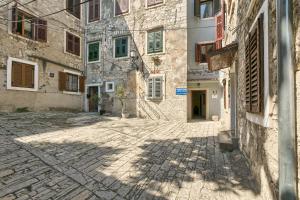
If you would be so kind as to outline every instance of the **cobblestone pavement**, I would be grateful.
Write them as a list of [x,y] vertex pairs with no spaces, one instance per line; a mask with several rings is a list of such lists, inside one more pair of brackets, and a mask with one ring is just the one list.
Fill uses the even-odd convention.
[[14,114],[0,114],[0,199],[23,199],[120,199],[203,199],[207,200],[214,199],[230,200],[251,199],[260,199],[244,159],[238,151],[227,153],[220,152],[216,140],[219,126],[212,122],[174,123],[134,119],[121,120],[117,118],[101,118],[95,114],[49,113],[16,113]]

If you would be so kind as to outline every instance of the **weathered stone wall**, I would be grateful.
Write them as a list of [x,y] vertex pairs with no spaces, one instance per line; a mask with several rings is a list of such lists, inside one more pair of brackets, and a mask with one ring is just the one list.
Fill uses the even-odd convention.
[[[253,173],[258,183],[258,188],[265,199],[275,199],[278,194],[278,144],[277,121],[277,108],[276,104],[277,98],[277,80],[276,51],[276,20],[275,15],[276,13],[274,1],[269,1],[268,8],[268,38],[264,38],[268,40],[269,56],[269,75],[268,75],[270,85],[269,86],[269,113],[265,113],[264,116],[252,115],[250,118],[246,112],[245,93],[245,41],[248,33],[262,5],[265,1],[256,1],[248,20],[243,21],[246,14],[249,8],[250,1],[240,0],[238,3],[238,14],[237,12],[238,25],[244,23],[237,30],[237,37],[239,44],[238,55],[238,80],[237,103],[238,132],[240,139],[240,145],[241,149],[248,160]],[[262,125],[263,120],[266,116],[269,123],[269,125]],[[265,80],[265,85],[268,80]]]
[[297,137],[298,163],[298,195],[300,191],[300,2],[296,0],[293,1],[294,5],[294,11],[293,15],[294,23],[294,28],[295,54],[296,58],[295,59],[296,69],[297,67],[296,76],[296,96],[296,102],[297,110],[296,114],[297,120]]
[[[11,33],[11,24],[4,20],[0,20],[0,90],[1,94],[0,99],[1,111],[12,111],[19,107],[27,107],[31,110],[67,109],[78,110],[82,110],[82,95],[74,95],[64,94],[58,91],[58,72],[66,69],[81,73],[84,70],[82,54],[83,50],[82,48],[80,57],[65,53],[65,31],[67,30],[77,35],[82,36],[81,29],[82,25],[81,21],[65,11],[45,18],[48,23],[47,27],[48,31],[46,43],[37,42]],[[7,90],[7,61],[8,57],[17,58],[38,63],[39,73],[39,89],[35,92],[31,92]],[[49,1],[44,0],[32,2],[25,7],[19,6],[18,8],[37,17],[51,13],[65,8],[65,1],[57,0]],[[15,4],[13,4],[0,8],[0,16],[4,18],[11,17],[11,7]],[[49,77],[50,72],[55,74],[53,78]],[[20,1],[20,3],[24,3],[28,1]],[[83,37],[81,41],[83,45]]]
[[[182,0],[168,0],[164,4],[151,8],[145,8],[145,0],[131,0],[130,13],[122,16],[114,17],[113,6],[113,1],[102,1],[101,20],[94,23],[88,24],[88,41],[102,40],[102,61],[88,66],[88,82],[93,83],[92,77],[95,79],[99,79],[103,82],[110,81],[114,81],[116,85],[125,82],[127,86],[127,90],[131,94],[127,101],[130,113],[142,117],[146,117],[154,119],[163,119],[174,120],[172,119],[186,120],[187,115],[186,110],[186,96],[176,96],[175,91],[177,87],[186,87],[187,75],[187,31],[183,29],[176,30],[177,27],[186,27],[186,1]],[[130,49],[138,50],[139,58],[134,66],[130,58],[113,59],[113,38],[124,35],[131,36]],[[163,86],[164,90],[164,99],[161,101],[145,101],[146,81],[148,77],[154,70],[165,77]],[[147,55],[146,48],[146,31],[162,26],[165,30],[165,52],[153,55]],[[120,108],[119,103],[113,94],[105,94],[105,102],[104,107],[110,107],[113,113],[120,113]],[[156,55],[161,61],[160,66],[155,66],[152,59]],[[144,62],[143,71],[135,72],[137,66],[141,66],[141,59]]]

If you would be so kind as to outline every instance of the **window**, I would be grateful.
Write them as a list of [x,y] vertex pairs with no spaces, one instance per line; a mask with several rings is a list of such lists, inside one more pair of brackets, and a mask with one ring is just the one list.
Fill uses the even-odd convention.
[[92,0],[90,1],[89,2],[89,16],[88,20],[89,22],[93,22],[99,20],[100,18],[100,0]]
[[200,6],[200,17],[201,19],[206,18],[212,17],[213,15],[212,3],[214,2],[210,1],[201,1]]
[[12,64],[12,73],[11,82],[11,86],[15,87],[28,88],[34,88],[34,70],[35,66],[18,62],[13,61]]
[[12,9],[12,33],[20,35],[24,37],[42,42],[47,42],[47,21],[39,19],[36,18],[14,7]]
[[59,72],[59,89],[60,91],[75,92],[75,93],[80,92],[84,92],[84,77],[74,73],[68,72]]
[[200,63],[207,63],[208,61],[208,53],[209,53],[215,49],[215,45],[213,43],[211,44],[196,44],[195,55],[195,62]]
[[22,90],[33,91],[37,91],[38,89],[38,67],[37,63],[35,63],[28,61],[23,60],[9,57],[7,61],[7,89]]
[[163,31],[164,30],[161,29],[157,30],[149,31],[147,35],[148,35],[147,38],[148,42],[147,43],[148,51],[147,49],[148,54],[152,53],[156,53],[163,52]]
[[129,13],[129,1],[131,0],[115,0],[115,16],[124,14]]
[[66,10],[71,14],[80,19],[81,12],[80,8],[81,10],[80,0],[66,0],[67,5],[66,6]]
[[148,80],[148,89],[147,93],[148,95],[147,94],[148,99],[162,99],[162,84],[163,78],[161,77],[150,77]]
[[147,7],[155,6],[156,5],[164,3],[163,2],[163,0],[147,0]]
[[114,92],[114,82],[106,82],[106,92]]
[[80,37],[74,35],[70,33],[66,32],[66,52],[79,56],[80,56]]
[[116,38],[115,40],[115,58],[128,57],[128,36],[124,37]]
[[100,42],[92,42],[94,43],[89,43],[88,46],[88,62],[95,62],[100,60]]
[[256,113],[261,113],[263,110],[263,72],[264,68],[263,63],[263,56],[264,52],[263,45],[263,15],[261,15],[250,33],[245,45],[245,59],[246,57],[245,64],[246,69],[245,76],[245,86],[246,92],[245,96],[246,102],[246,108],[247,112]]
[[[214,1],[221,1],[219,0],[195,0],[194,3],[194,15],[201,18],[202,19],[206,18],[213,17],[213,16],[216,12],[220,10],[221,9],[217,7],[219,6],[220,8],[220,3]],[[217,10],[215,11],[213,11],[213,1],[215,5]]]

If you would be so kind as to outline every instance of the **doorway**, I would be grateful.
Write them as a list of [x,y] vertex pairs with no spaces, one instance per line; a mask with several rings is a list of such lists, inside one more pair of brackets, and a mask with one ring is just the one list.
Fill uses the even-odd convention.
[[91,86],[89,87],[88,88],[88,92],[87,96],[88,100],[88,104],[89,112],[98,112],[98,108],[99,96],[98,86]]
[[206,119],[206,108],[206,91],[192,91],[192,119]]

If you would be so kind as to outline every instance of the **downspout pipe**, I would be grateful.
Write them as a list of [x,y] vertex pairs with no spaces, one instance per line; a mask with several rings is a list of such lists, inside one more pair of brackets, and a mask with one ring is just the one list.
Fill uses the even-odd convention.
[[87,113],[88,109],[87,96],[88,92],[87,89],[88,89],[86,85],[87,85],[87,22],[88,18],[86,17],[88,17],[87,13],[88,9],[88,3],[85,3],[84,10],[84,23],[83,21],[84,27],[84,52],[83,56],[84,60],[84,74],[86,78],[85,85],[86,83],[85,87],[85,91],[86,90],[84,94],[84,109]]
[[278,70],[278,121],[279,141],[278,145],[279,153],[279,200],[297,200],[297,173],[296,168],[297,164],[296,151],[296,139],[295,94],[295,71],[293,49],[293,15],[292,0],[276,0],[277,32],[277,48]]

